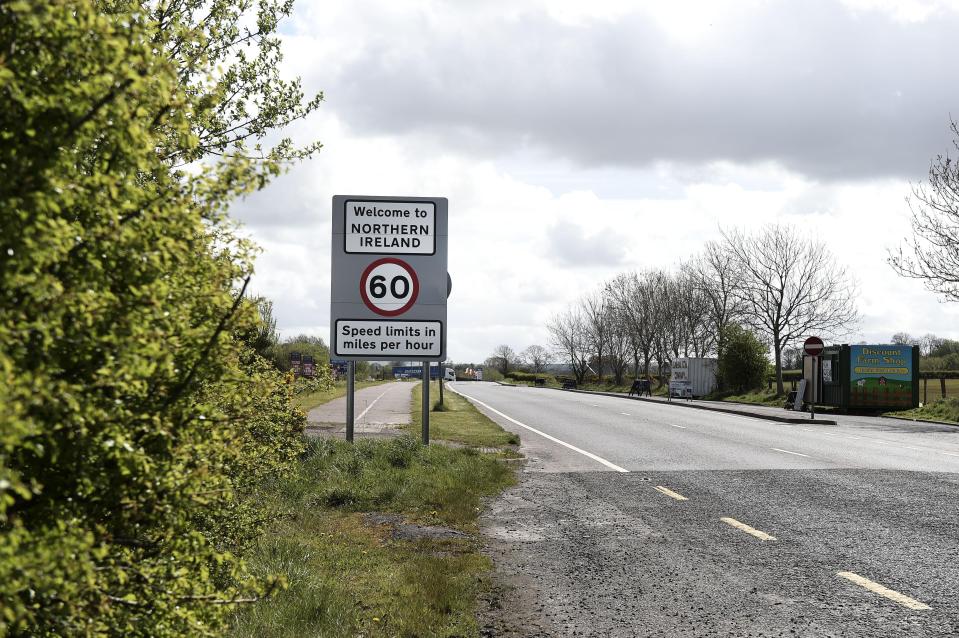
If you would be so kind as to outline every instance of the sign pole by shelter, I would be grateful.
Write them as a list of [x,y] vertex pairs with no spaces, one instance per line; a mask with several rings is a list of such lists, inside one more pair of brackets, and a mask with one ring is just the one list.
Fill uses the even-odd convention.
[[804,352],[812,358],[812,375],[810,395],[810,418],[815,420],[815,413],[814,406],[819,394],[819,356],[822,352],[824,348],[824,343],[821,338],[813,336],[806,339],[804,343]]
[[[354,362],[358,360],[398,360],[443,361],[446,357],[447,298],[449,293],[448,258],[448,201],[441,197],[395,197],[338,195],[333,197],[332,212],[330,349],[332,358]],[[424,417],[424,443],[428,440],[427,411]],[[424,382],[424,406],[428,406],[428,382]],[[429,366],[423,363],[428,378]]]

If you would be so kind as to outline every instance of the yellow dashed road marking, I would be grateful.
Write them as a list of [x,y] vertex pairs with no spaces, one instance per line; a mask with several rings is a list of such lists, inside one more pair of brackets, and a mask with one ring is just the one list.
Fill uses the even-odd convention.
[[689,500],[684,496],[663,486],[656,486],[655,489],[661,493],[666,495],[676,500],[680,501],[684,501]]
[[868,590],[883,596],[908,608],[915,610],[929,610],[929,606],[903,594],[885,587],[871,580],[852,572],[840,571],[837,576],[848,580]]
[[724,517],[719,519],[731,526],[736,528],[764,541],[770,540],[774,541],[778,539],[768,534],[730,517]]

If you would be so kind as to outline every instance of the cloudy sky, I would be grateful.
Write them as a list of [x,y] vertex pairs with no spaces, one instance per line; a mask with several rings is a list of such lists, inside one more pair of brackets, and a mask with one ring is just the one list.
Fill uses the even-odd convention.
[[329,282],[331,197],[335,194],[446,196],[450,212],[449,356],[456,362],[481,361],[501,342],[518,350],[549,341],[544,326],[549,317],[618,272],[655,267],[672,268],[727,227],[756,228],[771,222],[791,224],[822,239],[859,281],[862,321],[850,339],[884,342],[896,331],[959,337],[959,306],[943,304],[919,282],[898,278],[886,263],[887,252],[909,235],[908,193],[926,175],[931,158],[950,150],[949,116],[959,114],[955,61],[959,55],[959,7],[952,3],[920,0],[752,1],[725,3],[712,1],[404,0],[298,0],[293,19],[283,24],[287,74],[301,76],[308,92],[324,91],[326,99],[319,112],[290,131],[296,141],[322,140],[323,151],[232,209],[264,250],[256,265],[255,291],[273,298],[278,325],[285,337],[304,332],[329,338]]

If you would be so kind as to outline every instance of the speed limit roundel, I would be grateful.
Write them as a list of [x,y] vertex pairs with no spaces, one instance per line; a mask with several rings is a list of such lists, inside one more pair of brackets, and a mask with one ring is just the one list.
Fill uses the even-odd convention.
[[409,310],[416,301],[419,291],[419,283],[414,270],[408,263],[396,258],[388,257],[379,259],[369,264],[360,277],[360,292],[365,305],[375,313],[384,316],[398,316]]

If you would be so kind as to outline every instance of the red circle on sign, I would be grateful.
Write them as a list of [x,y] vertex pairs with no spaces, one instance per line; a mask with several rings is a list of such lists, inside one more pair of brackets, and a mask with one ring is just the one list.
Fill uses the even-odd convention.
[[811,356],[819,355],[824,349],[824,342],[818,337],[810,337],[804,341],[804,353]]
[[[411,266],[402,260],[391,257],[384,257],[369,264],[362,274],[360,280],[360,293],[365,305],[376,314],[391,317],[400,315],[408,311],[415,304],[419,291],[419,283],[415,272]],[[371,299],[367,291],[368,279],[376,268],[387,264],[391,264],[400,267],[408,276],[410,287],[409,298],[402,307],[395,309],[385,309],[377,306],[375,301]]]

